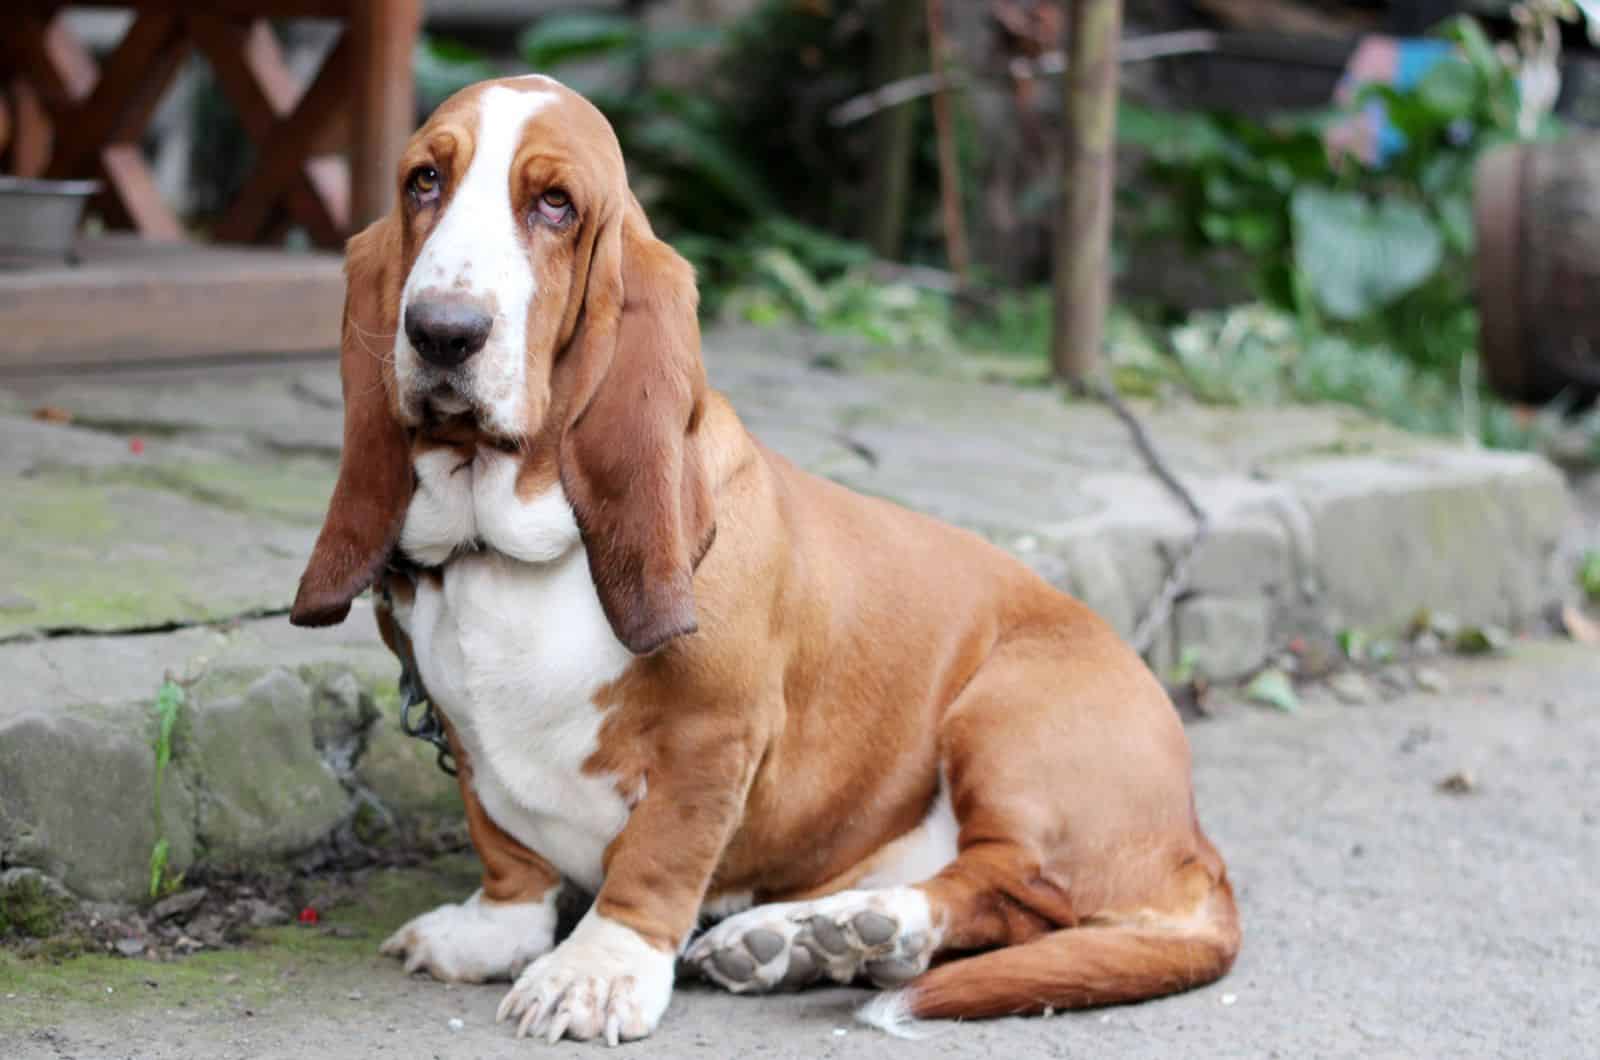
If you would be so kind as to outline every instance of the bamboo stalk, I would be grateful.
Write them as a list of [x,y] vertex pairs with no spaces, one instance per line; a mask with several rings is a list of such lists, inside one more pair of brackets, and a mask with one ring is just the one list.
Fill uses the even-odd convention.
[[1067,149],[1062,180],[1061,210],[1055,236],[1053,370],[1058,377],[1083,380],[1093,372],[1099,360],[1109,296],[1109,259],[1119,64],[1116,55],[1121,25],[1121,0],[1075,0],[1070,24],[1069,61],[1063,99],[1067,118]]

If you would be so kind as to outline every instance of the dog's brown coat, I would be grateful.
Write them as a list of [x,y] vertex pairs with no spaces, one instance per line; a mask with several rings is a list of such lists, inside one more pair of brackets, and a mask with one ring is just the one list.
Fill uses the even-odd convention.
[[[960,828],[958,857],[924,885],[948,957],[990,951],[941,964],[911,983],[907,996],[912,1015],[969,1017],[1133,1000],[1205,983],[1226,973],[1238,948],[1239,927],[1225,868],[1194,816],[1187,738],[1160,684],[1103,621],[980,538],[807,474],[759,445],[703,378],[690,268],[654,235],[629,190],[611,130],[589,104],[570,94],[529,122],[512,187],[539,188],[559,179],[581,211],[564,243],[542,247],[539,293],[528,327],[529,406],[540,413],[525,438],[489,439],[401,426],[393,377],[381,348],[395,334],[399,287],[435,215],[406,204],[351,241],[342,363],[347,406],[346,455],[326,525],[302,583],[293,618],[304,625],[337,621],[390,557],[407,506],[410,452],[439,444],[519,446],[527,480],[548,484],[557,473],[577,516],[599,597],[617,637],[639,657],[598,699],[606,717],[589,771],[616,777],[620,793],[646,792],[605,854],[598,910],[668,951],[682,945],[707,895],[752,892],[757,902],[815,895],[846,887],[872,869],[874,856],[926,814],[943,775]],[[554,870],[487,819],[464,764],[462,786],[489,899],[532,900],[556,884]],[[407,159],[460,169],[471,156],[472,90],[453,99],[418,133]]]

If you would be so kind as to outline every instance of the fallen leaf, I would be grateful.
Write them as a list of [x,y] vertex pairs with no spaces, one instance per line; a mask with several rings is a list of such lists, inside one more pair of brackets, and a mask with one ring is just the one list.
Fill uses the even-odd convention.
[[1337,634],[1337,641],[1341,651],[1348,660],[1359,662],[1366,655],[1367,643],[1366,633],[1358,629],[1344,629]]
[[1352,670],[1334,675],[1328,682],[1328,687],[1339,700],[1348,705],[1358,705],[1368,703],[1375,698],[1376,690],[1371,683],[1361,674]]
[[1573,641],[1591,645],[1600,644],[1600,623],[1590,618],[1574,605],[1566,603],[1561,610],[1562,626]]
[[1246,698],[1272,706],[1284,712],[1293,713],[1299,709],[1300,701],[1287,674],[1277,669],[1267,669],[1258,674],[1245,689]]
[[1463,655],[1486,655],[1504,651],[1509,645],[1510,637],[1505,631],[1494,626],[1462,627],[1454,638],[1454,647],[1456,652]]
[[1326,676],[1342,665],[1344,658],[1337,644],[1326,639],[1318,638],[1308,642],[1302,652],[1290,660],[1292,664],[1281,667],[1287,673],[1294,674],[1306,679],[1313,679]]
[[1420,667],[1415,670],[1413,677],[1417,688],[1422,691],[1437,694],[1441,694],[1448,690],[1448,681],[1444,674],[1437,670],[1426,667]]
[[1600,601],[1600,550],[1589,550],[1583,557],[1578,576],[1578,583],[1590,599]]

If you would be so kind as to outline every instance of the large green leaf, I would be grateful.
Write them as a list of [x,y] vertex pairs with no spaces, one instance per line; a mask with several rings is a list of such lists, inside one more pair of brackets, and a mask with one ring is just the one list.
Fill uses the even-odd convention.
[[643,55],[704,47],[718,44],[724,36],[720,27],[695,25],[653,30],[626,15],[600,12],[573,12],[542,17],[519,37],[518,47],[525,61],[537,70],[549,69],[577,59],[606,57],[626,52]]
[[1227,137],[1212,116],[1200,113],[1157,109],[1125,101],[1119,107],[1117,134],[1123,144],[1148,150],[1158,159],[1171,163],[1196,164],[1223,157],[1227,149]]
[[1401,91],[1388,84],[1374,83],[1363,86],[1357,93],[1357,100],[1363,105],[1375,100],[1381,102],[1388,122],[1404,137],[1409,149],[1430,144],[1441,137],[1454,119],[1426,102],[1418,91]]
[[1480,77],[1489,80],[1502,76],[1506,69],[1506,64],[1498,55],[1494,44],[1476,19],[1466,16],[1458,16],[1443,25],[1444,36],[1460,44],[1467,61]]
[[1428,279],[1441,264],[1444,238],[1426,212],[1414,202],[1390,197],[1373,202],[1361,194],[1307,186],[1296,191],[1291,202],[1295,263],[1320,307],[1336,320],[1355,320],[1393,303]]
[[1466,59],[1451,58],[1437,64],[1426,73],[1417,86],[1417,93],[1422,102],[1443,118],[1453,120],[1471,117],[1476,111],[1480,95],[1480,81],[1476,72]]
[[574,12],[541,18],[522,34],[518,41],[518,48],[526,62],[535,69],[541,70],[554,67],[571,60],[609,54],[634,46],[639,32],[635,21],[623,15],[598,12]]
[[414,72],[418,93],[425,107],[430,109],[457,91],[469,85],[495,76],[494,66],[473,49],[453,41],[425,36],[418,44],[414,56]]

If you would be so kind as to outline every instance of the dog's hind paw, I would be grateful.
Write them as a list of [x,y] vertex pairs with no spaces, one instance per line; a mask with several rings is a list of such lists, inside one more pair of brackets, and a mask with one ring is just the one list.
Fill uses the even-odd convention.
[[927,968],[939,941],[931,921],[928,902],[921,892],[907,886],[875,890],[851,891],[816,900],[760,906],[726,919],[707,931],[687,949],[683,960],[703,976],[735,993],[755,993],[797,988],[825,978],[846,984],[863,975],[879,986],[893,986],[909,981]]

